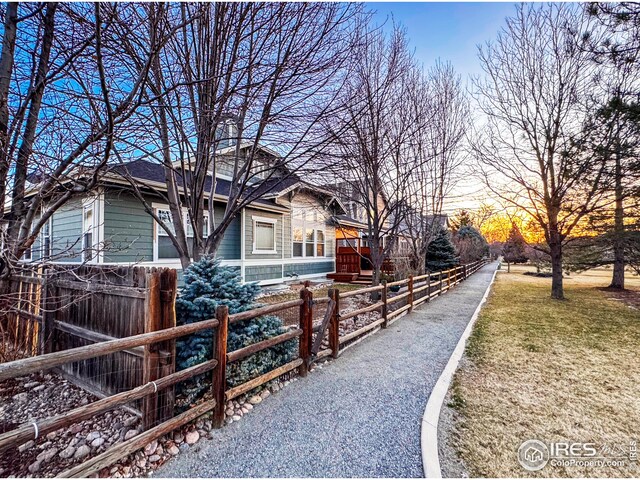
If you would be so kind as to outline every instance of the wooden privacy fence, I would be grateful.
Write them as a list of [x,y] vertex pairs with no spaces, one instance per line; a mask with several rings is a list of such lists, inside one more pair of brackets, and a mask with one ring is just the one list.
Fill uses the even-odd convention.
[[[430,299],[445,292],[480,268],[486,262],[477,262],[472,264],[341,294],[337,289],[331,289],[329,297],[314,300],[312,291],[306,288],[301,290],[299,299],[263,307],[229,316],[227,307],[219,307],[216,312],[216,318],[181,326],[162,329],[104,341],[7,363],[0,365],[0,381],[50,369],[97,359],[138,348],[157,353],[180,337],[213,328],[213,359],[178,372],[156,369],[154,377],[146,375],[142,384],[56,416],[24,424],[13,430],[0,435],[0,452],[56,430],[135,401],[141,401],[151,409],[157,406],[161,393],[173,388],[177,383],[206,373],[212,376],[210,399],[158,424],[143,424],[145,431],[60,474],[61,477],[85,477],[96,473],[142,448],[152,441],[208,412],[213,411],[213,425],[223,427],[226,402],[254,389],[289,372],[296,371],[302,376],[306,376],[311,365],[320,358],[332,356],[336,359],[347,344],[395,321],[401,314]],[[234,351],[227,351],[227,336],[229,324],[250,320],[264,315],[281,313],[293,308],[298,310],[299,324],[285,333],[250,345]],[[227,386],[226,366],[261,351],[298,338],[298,356],[289,362],[233,388]],[[380,318],[367,326],[345,335],[340,335],[341,322],[371,311],[379,312]],[[348,312],[340,310],[340,301],[364,293],[379,293],[380,299],[365,307]],[[388,291],[397,285],[406,290],[395,295]],[[314,310],[322,314],[320,323],[314,325]],[[150,362],[157,361],[157,357],[144,357]]]
[[[26,355],[35,355],[62,351],[176,326],[174,307],[177,279],[176,271],[168,268],[125,267],[51,264],[30,268],[24,265],[11,280],[11,292],[8,298],[5,320],[8,325],[9,341]],[[173,372],[175,368],[175,342],[169,342],[145,348],[141,346],[121,350],[102,357],[89,358],[59,365],[57,370],[72,382],[100,398],[124,391]],[[173,390],[166,390],[160,400],[160,406],[150,410],[141,401],[129,403],[128,408],[140,413],[146,423],[154,423],[156,414],[165,419],[173,415],[174,401]]]

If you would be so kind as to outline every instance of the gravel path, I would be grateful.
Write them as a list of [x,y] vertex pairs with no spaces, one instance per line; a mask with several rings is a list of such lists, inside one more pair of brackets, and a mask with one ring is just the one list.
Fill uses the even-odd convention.
[[485,267],[447,293],[397,321],[385,331],[381,331],[344,352],[339,359],[290,384],[284,391],[270,397],[240,421],[215,432],[212,439],[201,441],[191,449],[168,463],[155,474],[160,477],[423,477],[420,443],[420,430],[422,415],[429,395],[466,325],[483,296],[497,263]]

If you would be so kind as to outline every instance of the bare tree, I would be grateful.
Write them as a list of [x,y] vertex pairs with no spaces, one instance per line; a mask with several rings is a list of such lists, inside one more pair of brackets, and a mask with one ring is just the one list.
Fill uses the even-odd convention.
[[[351,24],[362,9],[357,6],[334,4],[286,3],[229,3],[203,4],[148,4],[150,28],[149,43],[154,44],[156,35],[178,22],[186,24],[180,33],[169,42],[153,66],[147,95],[156,99],[152,109],[140,118],[141,125],[152,125],[159,141],[147,141],[144,153],[148,161],[162,165],[165,173],[165,184],[163,189],[143,184],[123,170],[144,207],[166,233],[177,251],[183,267],[205,255],[215,255],[226,230],[243,208],[269,191],[315,168],[314,161],[328,142],[317,127],[322,119],[331,114],[347,61]],[[171,218],[159,218],[148,199],[149,190],[169,204]],[[124,46],[133,55],[144,35],[139,35]],[[224,206],[223,216],[215,215],[215,200]],[[220,175],[228,176],[228,188],[221,188]]]
[[3,244],[0,259],[0,277],[5,281],[16,263],[34,243],[41,229],[56,211],[74,196],[93,189],[108,164],[116,141],[127,132],[127,122],[144,100],[143,93],[154,51],[147,51],[146,62],[135,67],[121,51],[121,40],[137,28],[131,19],[137,7],[133,5],[81,4],[23,4],[7,3],[4,15],[3,45],[0,60],[0,217],[3,228]]
[[487,120],[480,142],[474,142],[474,152],[479,160],[488,187],[497,195],[531,216],[544,232],[546,243],[544,248],[551,258],[553,278],[551,292],[552,298],[563,299],[562,250],[570,234],[586,215],[600,207],[603,201],[601,185],[603,165],[580,150],[582,128],[588,110],[588,87],[594,68],[581,44],[581,35],[587,27],[585,17],[580,8],[572,5],[519,5],[514,17],[507,19],[506,27],[500,32],[495,42],[480,48],[479,57],[487,78],[476,81],[476,90],[480,108]]
[[409,93],[412,106],[423,127],[416,132],[411,141],[412,154],[416,157],[418,168],[411,169],[407,195],[410,209],[405,218],[405,233],[410,246],[411,266],[416,273],[424,273],[427,248],[434,236],[440,230],[444,202],[456,184],[459,169],[464,159],[463,150],[469,115],[469,103],[459,77],[450,63],[437,62],[429,71],[427,77],[422,83],[415,86]]
[[377,30],[364,26],[353,49],[354,55],[352,67],[343,94],[342,109],[328,127],[333,134],[335,167],[334,175],[342,197],[347,199],[361,211],[367,225],[367,236],[373,272],[373,286],[380,282],[384,261],[394,249],[397,236],[402,224],[407,206],[407,195],[412,171],[420,167],[420,158],[414,155],[411,148],[411,138],[423,127],[424,118],[417,115],[418,109],[410,107],[409,94],[413,88],[420,88],[421,75],[408,49],[404,32],[397,28],[388,36]]

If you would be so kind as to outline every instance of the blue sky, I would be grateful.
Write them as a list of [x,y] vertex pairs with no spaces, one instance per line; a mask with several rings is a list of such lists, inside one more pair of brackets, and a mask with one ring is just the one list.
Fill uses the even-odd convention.
[[481,70],[477,58],[477,45],[494,38],[500,27],[504,25],[505,17],[514,14],[514,3],[480,3],[476,2],[454,3],[411,3],[371,2],[366,5],[376,12],[375,21],[379,24],[392,15],[395,20],[406,27],[411,46],[415,49],[416,57],[427,67],[432,66],[437,58],[451,61],[465,81],[470,74],[480,74]]
[[[463,80],[463,84],[469,85],[469,76],[483,74],[477,56],[477,46],[495,38],[497,33],[505,24],[505,18],[515,13],[515,3],[500,2],[485,3],[475,2],[453,3],[416,3],[368,2],[367,7],[375,12],[374,21],[379,24],[383,23],[387,17],[393,16],[394,20],[406,28],[411,48],[415,50],[416,58],[428,69],[439,58],[444,61],[450,61]],[[472,177],[464,176],[447,198],[443,209],[445,213],[452,214],[462,208],[473,210],[483,202],[491,203],[485,187]],[[385,26],[390,27],[390,19]]]

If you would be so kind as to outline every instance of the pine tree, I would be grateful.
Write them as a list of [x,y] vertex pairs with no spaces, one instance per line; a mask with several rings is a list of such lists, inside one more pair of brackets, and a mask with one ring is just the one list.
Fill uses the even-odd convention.
[[458,229],[453,237],[453,241],[460,258],[460,262],[465,263],[470,263],[481,259],[484,257],[489,255],[489,246],[485,238],[477,229],[472,226],[467,224],[462,226]]
[[455,247],[452,242],[450,233],[446,228],[442,227],[428,247],[426,257],[426,268],[430,271],[440,271],[449,269],[458,264],[458,258]]
[[[220,265],[220,261],[206,257],[184,269],[184,284],[176,301],[177,325],[183,325],[214,318],[218,306],[228,306],[230,315],[260,306],[254,301],[261,288],[255,283],[242,284],[239,272],[234,268]],[[243,360],[227,365],[227,385],[232,387],[243,383],[294,359],[297,351],[297,340],[291,340],[252,355]],[[227,351],[231,352],[252,344],[281,334],[287,331],[279,317],[271,315],[230,324],[228,332]],[[182,370],[201,363],[212,358],[213,330],[207,330],[179,339],[176,343],[177,370]],[[203,375],[181,384],[180,392],[186,397],[182,400],[186,406],[204,393],[209,386],[210,375]]]
[[508,265],[508,269],[510,272],[510,263],[523,263],[527,261],[526,250],[526,242],[517,226],[513,224],[508,238],[503,247],[502,253],[504,258]]

